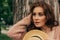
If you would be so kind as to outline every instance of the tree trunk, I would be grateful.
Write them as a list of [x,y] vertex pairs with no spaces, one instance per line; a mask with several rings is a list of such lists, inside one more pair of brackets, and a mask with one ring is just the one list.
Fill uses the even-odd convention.
[[59,23],[59,9],[58,0],[37,0],[39,1],[35,0],[13,0],[13,9],[14,19],[14,23],[15,23],[23,18],[27,15],[28,15],[30,8],[29,7],[29,3],[31,5],[33,2],[44,1],[48,3],[49,4],[54,7],[55,18]]
[[14,0],[13,3],[13,8],[14,20],[14,24],[18,21],[22,19],[23,9],[23,0]]

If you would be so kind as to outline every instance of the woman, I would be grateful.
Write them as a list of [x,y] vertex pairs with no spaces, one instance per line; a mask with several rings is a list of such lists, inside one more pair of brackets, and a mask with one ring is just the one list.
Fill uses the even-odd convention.
[[[30,14],[29,15],[20,21],[16,23],[15,25],[13,25],[13,27],[8,31],[8,36],[11,37],[13,40],[22,40],[24,35],[25,35],[25,33],[27,33],[29,31],[34,29],[39,29],[39,30],[42,30],[44,32],[47,33],[47,34],[49,37],[47,38],[48,40],[60,40],[60,29],[59,29],[58,23],[55,20],[54,12],[53,12],[54,11],[50,5],[48,5],[47,3],[41,1],[41,2],[34,3],[30,6]],[[26,31],[26,28],[27,28],[27,31]],[[27,26],[27,27],[26,26]]]

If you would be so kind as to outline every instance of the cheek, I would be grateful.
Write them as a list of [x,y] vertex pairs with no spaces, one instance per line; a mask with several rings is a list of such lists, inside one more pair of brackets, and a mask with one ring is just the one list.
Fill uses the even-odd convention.
[[32,19],[35,20],[37,18],[33,16],[32,15]]
[[39,18],[40,22],[44,23],[45,25],[46,21],[46,17],[44,16]]
[[38,17],[37,21],[34,16],[33,18],[33,22],[40,22],[38,24],[34,23],[36,27],[40,27],[45,25],[46,23],[46,17],[44,16],[40,16],[42,17]]
[[38,21],[42,21],[42,22],[46,21],[46,16],[37,17],[37,18],[33,16],[32,18],[34,22],[35,21],[37,20]]
[[43,24],[42,25],[46,23],[47,19],[46,21],[46,16],[43,16],[36,18],[33,16],[32,18],[34,23],[35,22],[37,21],[41,23],[39,24]]

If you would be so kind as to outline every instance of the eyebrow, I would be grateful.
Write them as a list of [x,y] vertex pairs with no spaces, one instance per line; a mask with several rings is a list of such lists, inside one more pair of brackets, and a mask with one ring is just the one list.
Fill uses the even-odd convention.
[[[45,13],[43,12],[38,12],[39,13]],[[36,13],[36,12],[32,12],[32,13]]]

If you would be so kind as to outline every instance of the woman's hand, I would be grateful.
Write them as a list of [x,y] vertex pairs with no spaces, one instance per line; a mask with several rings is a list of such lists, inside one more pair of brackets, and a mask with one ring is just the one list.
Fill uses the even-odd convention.
[[29,25],[31,21],[31,14],[30,14],[24,18],[16,23],[15,25]]

